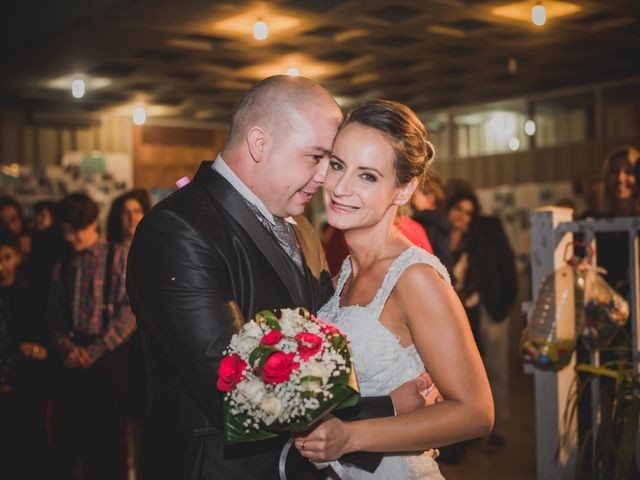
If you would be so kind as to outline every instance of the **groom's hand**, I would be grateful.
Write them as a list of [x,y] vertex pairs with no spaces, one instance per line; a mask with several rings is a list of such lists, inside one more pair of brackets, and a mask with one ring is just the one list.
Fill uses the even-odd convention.
[[424,391],[433,385],[433,381],[428,373],[425,373],[401,385],[391,392],[390,396],[393,403],[396,415],[409,413],[425,406],[425,402]]

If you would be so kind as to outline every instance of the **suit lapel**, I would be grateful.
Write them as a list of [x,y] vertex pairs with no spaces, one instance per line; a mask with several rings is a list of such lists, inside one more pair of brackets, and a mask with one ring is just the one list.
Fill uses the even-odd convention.
[[274,269],[282,281],[295,304],[301,306],[306,304],[300,275],[292,260],[287,262],[286,255],[278,245],[273,237],[260,222],[246,204],[244,199],[229,182],[211,168],[212,162],[203,162],[194,177],[193,182],[203,187],[231,216],[249,236],[256,246]]

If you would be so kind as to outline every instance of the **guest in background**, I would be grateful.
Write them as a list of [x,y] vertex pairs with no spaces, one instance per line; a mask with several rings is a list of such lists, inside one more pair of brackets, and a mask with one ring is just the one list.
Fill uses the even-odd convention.
[[[640,216],[638,188],[636,172],[639,167],[640,152],[632,146],[621,146],[613,149],[604,160],[602,175],[605,192],[605,208],[604,213],[594,215],[591,211],[582,215],[583,218],[587,213],[592,217],[601,218],[610,218]],[[628,238],[626,232],[602,232],[596,234],[597,256],[598,265],[608,270],[605,277],[609,284],[625,296],[629,296],[630,272]]]
[[120,244],[128,250],[136,228],[138,224],[145,214],[150,210],[151,206],[150,198],[148,192],[144,189],[135,189],[129,191],[115,199],[112,204],[107,221],[107,240],[112,243],[116,243]]
[[452,281],[455,289],[467,313],[476,342],[480,349],[479,326],[480,317],[479,310],[480,300],[479,285],[481,280],[478,268],[477,256],[473,254],[478,242],[476,236],[478,230],[471,228],[477,226],[476,219],[479,213],[479,204],[476,196],[472,192],[460,191],[448,199],[445,210],[450,229],[449,246],[453,262],[452,273]]
[[451,274],[453,266],[453,258],[449,247],[451,229],[443,209],[444,205],[444,193],[442,180],[436,172],[432,169],[429,174],[423,178],[416,189],[412,198],[412,204],[414,211],[413,219],[417,221],[425,230],[433,248],[433,253],[436,255]]
[[126,479],[125,413],[126,409],[126,385],[122,377],[127,368],[123,346],[135,330],[135,322],[125,289],[125,250],[121,245],[108,243],[100,239],[98,231],[98,205],[85,194],[70,194],[55,206],[55,217],[67,242],[73,248],[73,254],[54,268],[48,308],[48,319],[53,328],[53,347],[59,356],[61,365],[55,398],[53,426],[55,467],[58,478],[71,478],[80,462],[85,479]]
[[24,220],[22,207],[18,201],[13,197],[6,195],[0,196],[0,223],[2,227],[15,235],[21,235],[23,228]]
[[422,226],[422,225],[408,215],[398,215],[395,220],[395,224],[399,231],[410,241],[415,245],[423,249],[432,254],[434,253],[433,248],[426,230]]
[[18,268],[21,262],[20,241],[18,236],[6,230],[0,230],[0,475],[13,474],[25,478],[44,478],[48,471],[48,449],[45,425],[46,400],[45,393],[48,351],[45,345],[46,331],[42,323],[36,321],[31,308],[33,304],[26,286],[18,277]]
[[34,213],[33,224],[35,231],[42,231],[47,229],[53,226],[54,222],[54,217],[53,213],[55,204],[55,202],[48,200],[44,200],[35,203],[33,207]]
[[457,192],[448,198],[446,205],[447,215],[452,228],[450,246],[455,262],[453,269],[454,283],[472,323],[476,322],[475,333],[489,379],[494,399],[495,411],[495,422],[494,429],[488,440],[488,448],[492,450],[504,446],[509,415],[508,393],[509,375],[509,325],[508,314],[515,300],[517,289],[517,277],[513,252],[499,218],[480,215],[480,205],[471,187],[461,188],[462,184],[458,181]]
[[20,244],[22,259],[22,265],[25,265],[31,249],[31,238],[25,228],[23,209],[19,202],[13,197],[6,195],[0,196],[0,227],[7,230],[20,238]]
[[[126,352],[127,360],[126,382],[127,408],[127,430],[131,435],[127,435],[128,455],[131,464],[137,465],[140,457],[140,436],[145,400],[145,390],[146,386],[142,345],[139,332],[136,330],[123,348]],[[149,193],[144,189],[135,189],[122,194],[113,201],[107,220],[107,240],[111,243],[120,245],[126,250],[127,254],[138,223],[151,208]]]

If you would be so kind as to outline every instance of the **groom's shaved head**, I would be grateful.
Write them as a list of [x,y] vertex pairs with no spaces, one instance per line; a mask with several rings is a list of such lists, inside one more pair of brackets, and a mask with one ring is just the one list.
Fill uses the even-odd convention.
[[287,75],[279,75],[266,78],[255,85],[243,96],[234,113],[230,128],[228,145],[235,145],[242,141],[247,131],[254,126],[260,126],[275,136],[279,132],[286,133],[293,113],[308,105],[318,105],[336,109],[336,114],[341,115],[339,107],[329,92],[314,81],[303,77],[295,77]]

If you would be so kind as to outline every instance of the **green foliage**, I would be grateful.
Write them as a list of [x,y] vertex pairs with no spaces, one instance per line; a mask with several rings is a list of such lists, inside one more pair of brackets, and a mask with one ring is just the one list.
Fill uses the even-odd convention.
[[[570,423],[576,416],[580,399],[591,391],[587,387],[596,380],[600,381],[601,391],[605,392],[601,400],[601,420],[597,430],[589,429],[580,441],[575,476],[576,480],[588,478],[598,480],[629,480],[637,472],[635,464],[635,447],[640,417],[640,379],[634,375],[628,347],[619,347],[606,350],[613,353],[614,359],[597,366],[582,364],[576,365],[576,372],[584,374],[581,379],[577,375],[573,391],[569,398],[569,407],[566,413],[565,421]],[[596,436],[595,447],[591,453],[593,457],[593,463],[586,457],[592,445],[594,432]]]

